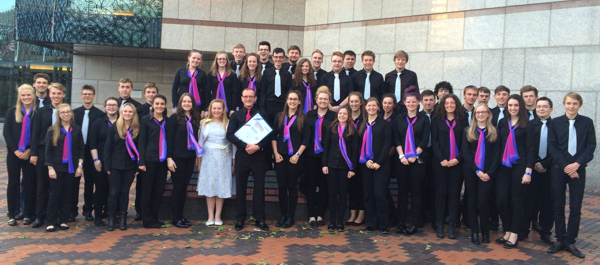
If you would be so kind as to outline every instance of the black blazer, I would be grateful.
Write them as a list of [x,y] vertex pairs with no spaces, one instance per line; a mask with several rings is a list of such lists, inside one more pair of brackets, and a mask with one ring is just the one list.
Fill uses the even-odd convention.
[[[311,135],[310,133],[309,144],[304,153],[309,156],[322,157],[322,153],[316,154],[314,152],[314,143],[316,123],[318,119],[318,109],[308,111],[304,118],[309,120]],[[328,110],[327,111],[324,116],[322,124],[321,133],[321,145],[324,150],[323,141],[326,131],[330,124],[334,121],[336,117],[336,113],[332,111]]]
[[[112,169],[125,170],[137,169],[138,165],[138,156],[132,159],[127,150],[126,144],[126,140],[121,138],[118,133],[115,122],[110,128],[105,142],[103,156],[104,159],[102,160],[105,171],[111,171]],[[139,154],[137,138],[133,139]]]
[[380,111],[378,114],[379,117],[391,123],[398,114],[394,111],[392,113],[386,120],[385,117],[385,111],[381,110]]
[[[239,106],[240,98],[236,96],[238,96],[239,85],[239,80],[235,72],[232,74],[227,74],[223,82],[224,86],[226,101],[229,111],[234,110]],[[206,90],[209,96],[208,100],[207,105],[202,107],[203,110],[207,110],[208,106],[212,100],[216,99],[219,83],[217,76],[212,75],[212,73],[208,73],[207,78],[205,90]]]
[[322,77],[324,75],[328,72],[320,68],[318,71],[315,72],[317,72],[316,77],[317,82],[319,82],[319,81]]
[[[522,164],[527,164],[527,158],[528,136],[527,138],[528,129],[525,127],[517,127],[515,130],[515,138],[516,142],[517,150],[519,157],[515,164],[519,165]],[[510,118],[510,115],[499,121],[498,130],[501,146],[499,150],[501,154],[500,161],[502,161],[502,157],[505,149],[507,140],[510,130],[508,126],[508,122],[507,118]]]
[[[13,153],[18,150],[19,142],[21,138],[22,126],[22,122],[16,122],[15,117],[16,107],[11,107],[7,112],[4,120],[3,133],[4,138],[9,152]],[[34,112],[30,114],[30,144],[31,144],[33,121],[34,116],[36,115],[35,109],[34,107]],[[23,117],[25,116],[25,112],[24,114],[20,109]],[[26,146],[26,149],[30,149],[30,146]]]
[[[376,71],[372,70],[369,76],[370,86],[370,97],[376,97],[381,101],[383,94],[385,94],[384,87],[384,82],[383,75]],[[359,71],[352,75],[353,85],[354,91],[360,92],[364,98],[365,90],[365,86],[367,73],[364,69]]]
[[[297,63],[296,64],[292,66],[290,64],[289,62],[284,62],[282,65],[281,69],[285,69],[284,70],[289,72],[291,75],[295,73],[296,69]],[[290,65],[291,66],[291,70],[290,67]]]
[[346,99],[353,90],[353,86],[351,77],[347,76],[344,71],[340,72],[339,76],[340,84],[340,96],[338,100],[334,100],[334,86],[335,76],[333,71],[330,71],[318,80],[318,86],[327,86],[329,89],[332,96],[331,99],[331,106],[338,106],[345,99]]
[[[322,139],[323,145],[322,166],[325,167],[325,166],[338,169],[348,170],[349,166],[343,157],[340,149],[339,140],[339,132],[337,132],[338,128],[334,128],[336,132],[333,131],[333,127],[329,125],[323,138]],[[360,151],[358,146],[359,140],[358,132],[356,129],[353,135],[348,136],[348,128],[346,127],[343,132],[347,155],[353,167],[352,172],[356,172],[358,169],[358,158],[360,155]],[[317,166],[315,165],[307,165],[310,166]]]
[[[60,135],[57,142],[57,146],[54,146],[52,141],[54,133],[55,132],[51,129],[47,131],[45,152],[46,158],[45,165],[54,167],[55,171],[60,172],[68,172],[68,163],[63,163],[62,161],[64,144],[64,140],[66,136],[65,132],[60,131]],[[85,150],[85,146],[83,142],[83,137],[81,131],[81,129],[77,124],[72,125],[73,130],[71,132],[72,136],[71,149],[74,170],[78,168],[79,159],[84,159]]]
[[[379,117],[377,117],[374,122],[375,122],[372,127],[372,132],[373,136],[372,143],[372,149],[374,157],[372,162],[383,165],[389,162],[388,156],[390,149],[392,145],[392,137],[391,124]],[[362,147],[362,143],[366,129],[362,133],[360,130],[364,123],[369,122],[366,118],[358,127],[359,133],[359,141],[358,154],[359,158]]]
[[[177,120],[177,113],[171,115],[167,121],[166,127],[167,139],[167,157],[170,158],[174,157],[183,158],[193,158],[197,156],[195,150],[188,150],[187,145],[188,137],[187,124],[179,124]],[[198,140],[199,124],[197,125],[192,122],[192,125],[195,139]]]
[[31,156],[38,156],[40,152],[45,152],[44,146],[46,143],[47,130],[52,126],[52,117],[54,108],[51,104],[43,106],[45,107],[38,109],[32,120],[32,132],[30,140],[31,146]]
[[574,118],[575,120],[574,126],[577,134],[577,152],[573,157],[568,151],[569,125],[569,120],[566,115],[563,115],[554,119],[550,122],[548,140],[548,153],[552,156],[553,162],[563,169],[568,165],[577,161],[582,167],[586,167],[589,162],[591,162],[594,157],[594,153],[596,146],[596,139],[595,128],[592,120],[586,116],[578,115]]
[[[500,140],[498,136],[496,140],[493,144],[487,139],[488,131],[486,130],[484,135],[486,136],[485,143],[485,151],[484,168],[483,172],[491,176],[495,175],[497,169],[500,164],[502,157],[502,149],[500,145]],[[469,173],[473,174],[478,170],[479,170],[475,163],[475,155],[477,151],[478,141],[477,139],[472,142],[467,141],[468,127],[464,129],[462,137],[462,145],[460,149],[462,153],[461,155],[463,159],[464,169]],[[478,137],[480,132],[476,130],[474,134]]]
[[40,98],[36,96],[36,102],[35,100],[36,107],[39,107],[40,103],[41,100],[43,104],[43,106],[51,105],[52,103],[52,102],[48,94],[47,95],[45,98],[41,99]]
[[[306,88],[303,84],[301,82],[299,86],[293,86],[293,89],[299,91],[301,95],[301,98],[300,98],[302,105],[302,107],[303,109],[306,104],[305,105],[306,93]],[[316,82],[314,84],[310,84],[310,88],[312,100],[313,107],[314,106],[316,105],[316,101],[315,94],[318,88],[318,86]]]
[[346,73],[347,76],[352,77],[356,72],[357,74],[357,70],[353,68],[347,69],[344,67],[342,67],[342,71],[345,73]]
[[[418,120],[413,125],[413,131],[415,144],[415,148],[420,148],[424,151],[418,156],[422,158],[427,157],[427,152],[426,152],[430,134],[431,128],[430,122],[428,116],[423,112],[419,112],[415,118]],[[404,150],[404,147],[408,125],[406,118],[406,114],[397,115],[392,124],[393,132],[393,143],[395,148],[400,147]],[[410,119],[411,122],[414,118]]]
[[[140,159],[139,166],[146,166],[146,161],[151,162],[159,162],[159,151],[160,137],[161,127],[155,121],[154,117],[147,116],[140,121],[140,131],[138,137],[138,150],[140,154]],[[164,119],[158,123],[165,124],[165,136],[166,138],[167,124],[166,125],[167,119],[162,118]]]
[[[547,150],[547,155],[543,160],[539,156],[540,139],[541,135],[541,129],[543,125],[542,120],[538,117],[533,120],[529,121],[527,126],[528,130],[528,140],[527,140],[529,144],[527,149],[528,157],[528,167],[533,169],[536,163],[540,162],[545,169],[549,169],[552,165],[552,161],[551,156],[549,153],[549,147]],[[546,125],[548,130],[552,119],[551,117],[548,117]],[[548,131],[548,138],[549,136],[549,129]]]
[[[178,69],[175,74],[172,89],[172,101],[174,106],[177,106],[179,99],[183,93],[189,92],[189,87],[191,79],[188,75],[187,67],[183,67]],[[196,82],[200,96],[201,102],[201,108],[205,110],[210,102],[208,99],[210,98],[208,91],[205,90],[206,74],[202,69],[197,68]]]
[[[498,127],[499,115],[501,110],[500,107],[496,106],[490,110],[492,113],[492,124],[496,127]],[[510,117],[510,113],[509,113],[507,108],[505,107],[503,111],[504,115],[504,117]]]
[[[303,127],[301,131],[300,131],[298,126],[299,122],[297,118],[293,123],[290,128],[290,139],[292,142],[292,147],[295,154],[299,149],[302,144],[307,148],[309,148],[310,137],[311,133],[311,127],[308,118],[305,116],[303,120]],[[288,146],[287,142],[283,142],[283,137],[284,127],[283,123],[279,128],[279,117],[284,114],[280,111],[276,116],[273,125],[273,131],[271,135],[272,136],[271,140],[277,142],[277,152],[282,155],[288,155]]]
[[[235,134],[240,128],[244,126],[246,122],[247,108],[243,107],[240,111],[236,112],[230,117],[229,122],[227,129],[227,134],[226,136],[227,140],[236,146],[238,151],[246,153],[245,149],[247,144],[238,138]],[[270,144],[271,136],[267,136],[261,141],[256,144],[262,149],[268,144]],[[250,115],[252,117],[258,113],[265,119],[266,115],[263,111],[259,111],[259,110],[255,105],[251,110]]]
[[[88,127],[88,136],[87,134],[88,140],[91,130],[91,126],[95,120],[100,119],[101,117],[106,115],[103,111],[94,106],[92,106],[88,115],[89,120]],[[83,128],[83,121],[85,113],[85,108],[86,107],[83,106],[76,108],[73,111],[75,124],[76,124],[81,128]],[[89,147],[89,142],[85,142],[86,148]]]
[[[401,83],[400,87],[401,93],[401,99],[397,99],[397,101],[401,102],[405,92],[406,88],[412,85],[416,86],[418,90],[419,86],[418,83],[418,79],[416,73],[408,69],[404,69],[401,73],[400,76]],[[385,75],[385,83],[384,85],[386,93],[395,93],[395,86],[397,77],[397,73],[396,68]]]
[[273,67],[265,69],[261,82],[260,91],[259,106],[263,109],[267,109],[267,102],[285,103],[286,96],[289,90],[293,89],[293,82],[292,75],[282,67],[279,72],[281,83],[281,94],[279,97],[275,96],[275,85],[276,69]]
[[[445,160],[450,161],[450,139],[449,137],[450,133],[450,129],[446,123],[446,120],[441,120],[434,118],[431,122],[431,139],[434,156],[438,162]],[[459,124],[457,123],[453,129],[457,148],[459,152],[456,159],[462,162],[461,151],[460,153],[463,131],[468,126],[464,121]]]
[[107,137],[109,130],[112,125],[109,120],[107,115],[95,120],[91,126],[89,133],[88,140],[89,150],[97,150],[98,154],[98,159],[102,161],[104,160],[104,149]]

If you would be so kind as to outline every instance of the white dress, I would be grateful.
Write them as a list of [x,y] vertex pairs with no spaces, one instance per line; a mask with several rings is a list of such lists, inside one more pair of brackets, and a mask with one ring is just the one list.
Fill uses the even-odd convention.
[[226,138],[226,132],[223,128],[222,123],[209,122],[205,127],[205,122],[200,123],[200,139],[199,143],[205,152],[202,156],[201,168],[199,174],[197,185],[197,191],[199,195],[210,197],[216,196],[220,198],[230,198],[232,195],[233,179],[231,170],[233,154],[235,153],[234,147]]

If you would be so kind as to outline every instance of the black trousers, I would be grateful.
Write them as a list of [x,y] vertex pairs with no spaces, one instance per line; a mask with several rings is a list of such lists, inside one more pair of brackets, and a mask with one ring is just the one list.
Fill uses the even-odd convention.
[[196,157],[188,158],[184,158],[172,157],[177,167],[176,171],[171,173],[172,182],[173,188],[171,196],[171,204],[173,216],[173,224],[180,220],[184,218],[183,213],[185,204],[187,197],[187,188],[192,175],[193,171],[196,161]]
[[94,178],[95,190],[93,196],[93,203],[95,218],[98,219],[102,219],[102,214],[108,207],[109,186],[108,175],[106,171],[102,168],[101,172],[95,171],[94,174]]
[[497,225],[499,222],[499,214],[496,201],[497,202],[495,190],[497,179],[497,177],[495,177],[491,179],[492,191],[489,197],[489,204],[490,218],[490,222],[495,222]]
[[38,154],[38,158],[36,166],[37,183],[36,196],[36,204],[35,213],[38,219],[46,220],[46,212],[48,204],[49,188],[50,187],[49,180],[49,175],[48,168],[45,164],[46,159],[45,154],[45,145],[39,147],[40,153]]
[[143,186],[146,172],[140,171],[139,172],[136,178],[136,184],[135,191],[136,189],[135,206],[135,210],[137,214],[142,214],[142,204],[141,199],[142,201]]
[[[93,199],[95,180],[96,171],[93,159],[90,150],[86,146],[85,152],[85,156],[83,166],[84,190],[84,199],[83,212],[91,213],[94,208],[93,207],[94,199]],[[78,209],[78,202],[80,187],[80,182],[81,178],[77,179],[73,191],[74,199],[72,203],[74,211],[73,213],[76,213]]]
[[136,169],[130,169],[124,170],[116,169],[112,169],[108,175],[109,190],[108,209],[108,213],[114,213],[118,210],[122,213],[127,213],[129,200],[129,193],[131,185],[135,177]]
[[501,165],[498,170],[497,176],[496,189],[497,207],[503,224],[504,232],[509,232],[518,233],[522,231],[524,224],[525,217],[524,206],[525,192],[526,184],[521,184],[523,175],[524,175],[526,166],[525,164],[513,164],[511,168]]
[[361,170],[357,170],[355,176],[349,179],[348,186],[348,192],[349,204],[348,206],[350,210],[366,210],[365,203],[364,195],[363,180]]
[[332,223],[343,224],[343,217],[344,219],[346,208],[348,191],[347,193],[348,183],[348,170],[333,168],[329,167],[329,174],[325,175],[327,179],[328,183],[329,206],[330,212],[330,222]]
[[435,205],[436,197],[436,188],[434,176],[433,165],[433,159],[432,154],[423,160],[424,164],[425,162],[426,167],[422,192],[423,216],[428,215],[433,223],[436,219],[436,209]]
[[373,170],[366,167],[366,164],[359,164],[363,179],[364,195],[365,201],[367,226],[375,228],[378,227],[382,229],[389,228],[390,225],[389,220],[389,208],[387,192],[389,185],[390,167],[389,162],[379,166],[381,167],[377,170]]
[[528,234],[532,222],[538,221],[542,229],[539,234],[551,235],[551,230],[554,224],[553,207],[553,201],[551,183],[551,168],[549,168],[543,173],[538,172],[534,169],[532,173],[532,182],[526,187],[525,204],[525,224],[522,233]]
[[489,200],[490,196],[493,192],[493,186],[492,181],[495,176],[490,176],[490,180],[486,182],[482,181],[474,172],[465,172],[464,176],[466,185],[468,192],[468,213],[469,223],[472,233],[479,233],[480,231],[484,234],[489,234],[490,224],[490,207]]
[[235,155],[236,161],[235,169],[236,179],[236,212],[237,210],[236,220],[242,222],[246,220],[247,216],[246,200],[247,194],[248,180],[250,173],[252,173],[254,184],[252,199],[252,216],[258,221],[265,222],[265,172],[266,170],[264,161],[265,157],[263,152],[261,149],[250,156],[245,150],[238,150]]
[[66,223],[72,209],[71,208],[72,192],[73,178],[75,178],[75,173],[62,172],[56,171],[57,179],[49,179],[50,189],[50,195],[47,210],[47,220],[49,225],[57,225],[61,223]]
[[326,208],[328,197],[328,187],[327,189],[328,177],[322,173],[322,167],[321,158],[316,156],[305,156],[305,164],[309,166],[304,167],[308,185],[307,200],[308,216],[311,217],[323,216]]
[[142,216],[143,224],[147,225],[153,222],[158,222],[158,216],[165,188],[168,167],[166,160],[163,162],[152,162],[148,161],[146,164],[146,171],[143,176],[144,182],[141,199]]
[[304,157],[301,156],[295,164],[290,163],[289,160],[291,156],[286,154],[281,154],[284,160],[279,163],[275,163],[275,169],[277,177],[278,187],[279,202],[281,214],[283,216],[287,216],[294,217],[298,199],[298,179],[303,168],[304,162]]
[[420,164],[416,161],[407,166],[400,162],[396,168],[396,173],[398,184],[398,224],[401,225],[405,224],[408,210],[408,195],[410,191],[412,219],[411,225],[418,226],[421,222],[422,200],[422,194],[421,196],[423,182],[426,169],[426,164]]
[[[574,244],[578,235],[581,217],[581,212],[585,186],[586,176],[586,170],[584,167],[580,167],[577,171],[579,178],[573,179],[568,176],[564,171],[558,167],[551,167],[551,183],[554,200],[554,211],[555,231],[557,240],[565,243],[566,244]],[[566,186],[569,185],[569,210],[568,227],[565,222]]]
[[[262,110],[266,113],[267,117],[265,117],[267,122],[272,126],[277,113],[282,112],[284,107],[284,103],[274,102],[266,102],[266,106],[261,106]],[[263,149],[264,159],[265,157],[264,163],[268,164],[268,169],[275,163],[273,155],[272,145],[271,145],[270,140]]]
[[436,193],[435,197],[436,219],[438,223],[444,221],[444,213],[447,205],[449,216],[449,224],[452,225],[460,221],[458,218],[460,203],[460,196],[463,182],[462,167],[462,163],[452,167],[442,167],[438,161],[434,161],[433,165]]
[[[12,152],[8,151],[6,160],[8,173],[7,198],[7,206],[9,219],[13,219],[19,211],[21,198],[24,202],[23,207],[23,213],[25,217],[29,217],[34,216],[36,195],[36,189],[35,185],[37,180],[36,173],[36,167],[32,164],[31,164],[29,159],[25,160],[20,159]],[[21,171],[23,177],[21,182]],[[21,195],[21,189],[23,192]]]

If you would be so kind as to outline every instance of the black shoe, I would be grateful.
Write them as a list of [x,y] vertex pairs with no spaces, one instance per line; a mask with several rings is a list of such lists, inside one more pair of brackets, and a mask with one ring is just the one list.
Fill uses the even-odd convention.
[[68,230],[69,228],[69,226],[65,223],[61,223],[63,224],[59,224],[61,225],[59,226],[61,230]]
[[119,229],[122,230],[127,230],[127,212],[124,212],[120,214],[120,220]]
[[402,223],[397,225],[396,233],[400,234],[404,234],[406,229],[406,228],[405,224]]
[[563,250],[565,250],[565,244],[560,241],[556,241],[553,246],[550,247],[547,251],[547,253],[557,253]]
[[33,220],[30,218],[27,217],[23,219],[23,225],[29,225],[33,223]]
[[136,213],[135,218],[134,216],[134,221],[138,221],[142,220],[141,214],[140,213]]
[[[337,230],[338,232],[342,232],[345,231],[345,227],[344,224],[338,224],[337,226]],[[389,230],[388,228],[388,232],[389,234]]]
[[503,245],[504,248],[509,249],[513,249],[517,247],[518,245],[518,239],[513,245],[513,243],[507,240]]
[[13,219],[18,220],[23,220],[25,218],[23,212],[21,212],[17,214]]
[[157,221],[155,222],[161,226],[161,227],[165,225],[165,223],[161,221]]
[[318,227],[324,226],[325,225],[324,220],[318,220],[317,223]]
[[482,233],[482,238],[481,242],[485,244],[489,244],[490,242],[490,238],[489,233]]
[[67,217],[67,222],[76,222],[76,216],[79,214],[70,214],[68,218]]
[[533,230],[539,232],[542,230],[541,226],[540,226],[539,222],[535,221],[536,222],[533,222],[531,227],[532,229]]
[[94,221],[95,226],[104,226],[106,225],[104,221],[100,218],[96,218]]
[[82,215],[84,216],[86,221],[94,221],[94,217],[92,216],[91,212],[83,212]]
[[146,228],[161,228],[161,225],[155,222],[151,222],[151,223],[143,226]]
[[520,241],[524,241],[526,237],[527,239],[528,235],[524,233],[519,233],[521,234],[518,234],[517,240]]
[[112,231],[114,230],[115,218],[116,220],[115,214],[111,213],[109,213],[107,219],[108,220],[106,225],[107,227],[107,231]]
[[372,227],[369,226],[363,231],[368,232],[373,232],[375,229]]
[[354,224],[354,221],[347,221],[346,220],[345,225],[349,225],[349,226]]
[[390,229],[388,228],[385,228],[381,229],[381,232],[384,234],[389,234],[390,233]]
[[472,243],[476,245],[480,245],[481,244],[480,242],[478,233],[472,233]]
[[499,227],[499,222],[497,221],[492,221],[490,225],[490,230],[493,231],[498,231]]
[[265,231],[269,231],[269,228],[267,224],[263,221],[256,221],[255,224],[255,226],[260,228],[260,229]]
[[45,221],[44,219],[36,218],[36,220],[34,222],[31,227],[34,228],[38,228],[42,226],[43,224],[44,226],[44,221]]
[[282,226],[284,228],[288,228],[292,227],[295,223],[294,218],[289,216],[288,216]]
[[550,245],[554,245],[555,242],[554,241],[551,236],[552,235],[544,234],[540,234],[541,240]]
[[336,226],[336,224],[334,223],[330,223],[327,228],[328,231],[334,231]]
[[500,237],[496,239],[495,242],[497,244],[503,245],[503,244],[507,242],[506,238],[505,240],[504,237]]
[[416,234],[414,233],[418,232],[418,228],[416,226],[412,225],[412,226],[405,229],[405,234],[409,235]]
[[354,222],[352,222],[352,225],[355,226],[360,226],[365,223],[365,219],[367,218],[363,218],[363,219],[360,223]]
[[312,227],[318,227],[318,222],[315,220],[311,221],[310,220],[309,225]]
[[444,228],[443,222],[437,222],[437,231],[436,236],[439,238],[443,238],[445,237]]
[[185,218],[182,219],[188,226],[192,226],[192,222],[191,222]]
[[585,258],[585,254],[584,254],[579,250],[576,248],[575,244],[568,244],[570,245],[566,245],[565,249],[566,251],[571,253],[572,255],[577,257],[580,258]]
[[244,225],[244,222],[242,221],[236,221],[235,226],[235,230],[239,230],[238,231],[243,229]]
[[181,220],[177,221],[175,225],[178,228],[187,228],[190,226],[186,225],[188,224],[184,222],[182,218]]
[[282,215],[279,220],[276,224],[276,227],[282,227],[286,220],[286,216],[284,216]]
[[9,220],[8,223],[9,226],[16,226],[17,224],[17,220],[13,218]]
[[456,239],[456,226],[452,224],[451,223],[448,227],[448,238],[451,239]]

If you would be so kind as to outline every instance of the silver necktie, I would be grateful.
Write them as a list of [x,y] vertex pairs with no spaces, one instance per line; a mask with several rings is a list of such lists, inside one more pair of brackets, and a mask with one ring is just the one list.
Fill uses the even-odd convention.
[[335,77],[334,82],[334,100],[337,101],[340,99],[340,83],[339,74],[334,74]]
[[365,80],[364,95],[364,99],[366,100],[370,98],[370,91],[371,87],[370,82],[370,73],[367,72],[366,75],[367,75]]
[[394,93],[396,97],[397,101],[401,101],[402,99],[400,98],[401,94],[401,81],[400,77],[401,73],[399,73],[401,72],[397,73],[397,77],[395,85],[395,91]]
[[275,96],[279,97],[281,94],[281,79],[279,73],[280,70],[274,70],[276,71],[275,84]]
[[52,124],[53,126],[56,122],[56,110],[54,107],[52,110]]
[[540,145],[538,154],[540,158],[540,159],[544,159],[547,155],[547,139],[548,135],[547,120],[541,120],[541,121],[543,124],[541,128],[540,139]]
[[569,120],[570,126],[569,124],[569,129],[568,148],[568,152],[573,156],[576,154],[577,150],[577,139],[576,130],[574,126],[575,120]]
[[89,114],[90,110],[85,110],[85,112],[82,124],[82,132],[84,143],[85,145],[87,142],[88,131],[89,125]]

